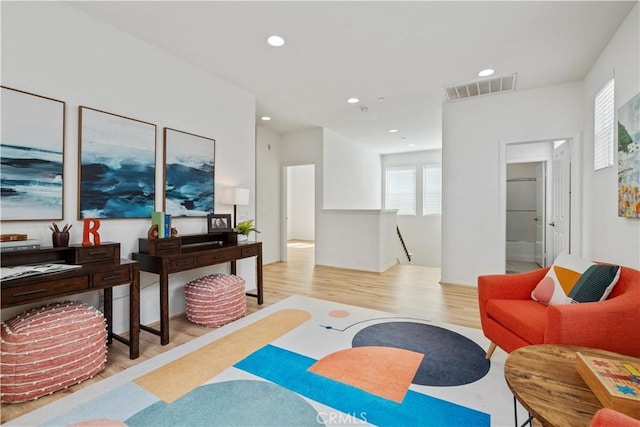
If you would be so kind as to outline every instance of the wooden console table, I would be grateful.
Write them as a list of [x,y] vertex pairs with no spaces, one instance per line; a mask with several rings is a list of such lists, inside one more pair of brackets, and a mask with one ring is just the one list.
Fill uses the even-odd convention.
[[[108,345],[115,339],[129,346],[130,359],[136,359],[139,355],[139,266],[137,262],[120,258],[120,243],[104,243],[100,245],[89,246],[73,245],[61,248],[45,248],[2,253],[1,262],[2,267],[12,267],[32,264],[59,263],[81,265],[81,267],[59,272],[22,277],[1,281],[1,307],[6,308],[80,293],[103,290],[104,299],[104,315],[107,321]],[[113,333],[112,327],[113,313],[113,287],[129,284],[129,339]]]
[[576,370],[576,352],[591,356],[597,356],[628,361],[640,360],[635,358],[603,350],[583,347],[560,345],[532,345],[515,350],[507,357],[504,369],[505,379],[514,396],[529,412],[537,420],[545,426],[588,426],[597,411],[603,407],[595,395]]
[[245,293],[249,296],[256,297],[259,305],[263,304],[262,247],[262,242],[237,242],[236,233],[232,232],[188,235],[161,239],[139,239],[139,248],[140,252],[132,254],[132,258],[140,263],[140,270],[159,275],[160,311],[160,331],[145,325],[139,326],[144,330],[160,336],[162,345],[169,344],[169,303],[168,298],[169,274],[229,262],[231,266],[231,273],[236,275],[236,261],[243,258],[256,257],[256,271],[257,293]]

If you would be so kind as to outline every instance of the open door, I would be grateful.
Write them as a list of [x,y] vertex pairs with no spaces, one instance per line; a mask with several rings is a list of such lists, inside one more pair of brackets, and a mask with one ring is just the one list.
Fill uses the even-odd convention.
[[545,227],[546,219],[546,162],[539,162],[536,167],[536,215],[534,220],[536,228],[535,257],[535,262],[541,267],[547,266],[545,253],[546,249],[546,225]]
[[567,141],[554,148],[552,166],[552,204],[551,209],[552,215],[548,224],[549,230],[550,242],[547,261],[548,266],[554,261],[561,252],[565,252],[569,253],[571,248],[571,238],[570,233],[571,225],[570,221],[571,217],[571,157],[570,142]]

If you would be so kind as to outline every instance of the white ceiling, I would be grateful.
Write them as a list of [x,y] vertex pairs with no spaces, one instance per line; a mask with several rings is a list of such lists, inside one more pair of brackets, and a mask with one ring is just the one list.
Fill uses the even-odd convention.
[[[637,1],[515,1],[509,2],[415,1],[257,2],[182,1],[96,2],[72,2],[76,7],[256,95],[257,116],[270,115],[273,121],[259,123],[281,134],[310,127],[325,127],[353,141],[364,144],[381,153],[414,151],[441,147],[441,107],[445,99],[441,91],[442,86],[476,79],[480,69],[494,68],[497,74],[518,73],[516,90],[581,80]],[[264,40],[273,33],[283,36],[287,43],[279,49],[268,46]],[[347,104],[346,99],[353,96],[362,100],[359,104]],[[361,106],[368,106],[368,113],[361,112]],[[388,129],[400,129],[392,135]]]

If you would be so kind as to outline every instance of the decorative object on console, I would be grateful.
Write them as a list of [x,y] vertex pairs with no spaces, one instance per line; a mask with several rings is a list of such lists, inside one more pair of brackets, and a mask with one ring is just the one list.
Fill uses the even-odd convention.
[[78,301],[55,303],[31,309],[7,321],[2,323],[0,350],[2,362],[0,393],[2,402],[19,402],[36,399],[92,377],[104,369],[107,355],[106,345],[107,335],[105,320],[101,312]]
[[193,280],[185,285],[186,315],[189,321],[205,327],[218,327],[245,316],[246,312],[245,280],[240,276],[217,273]]
[[79,106],[79,129],[80,153],[78,218],[94,217],[99,218],[148,218],[154,210],[155,188],[155,163],[156,125],[118,115],[81,106]]
[[25,240],[20,240],[6,241],[0,242],[0,253],[33,249],[39,249],[41,245],[40,240],[36,239],[23,239]]
[[164,176],[165,180],[164,189],[164,210],[174,216],[184,216],[203,217],[214,210],[215,149],[215,140],[201,136],[165,127],[163,132],[164,136],[164,151],[165,155]]
[[101,243],[100,236],[98,230],[100,227],[100,220],[95,218],[85,218],[83,221],[83,237],[82,246],[91,246],[91,236],[93,236],[93,245],[98,245]]
[[230,225],[231,221],[231,214],[207,214],[207,226],[208,233],[217,232],[229,232],[233,230]]
[[237,222],[237,205],[245,206],[249,204],[249,189],[243,188],[236,188],[231,187],[223,189],[223,193],[221,203],[234,206],[233,218],[233,226],[235,229]]
[[156,211],[151,214],[152,223],[152,227],[155,226],[155,234],[154,238],[167,238],[172,236],[171,219],[171,215],[164,212]]
[[247,220],[237,224],[236,231],[237,229],[238,234],[245,236],[247,239],[251,231],[259,233],[261,232],[255,228],[253,224],[253,220]]
[[2,214],[1,221],[14,220],[31,220],[62,219],[62,212],[64,189],[63,185],[65,102],[3,86],[1,86],[1,104],[2,113],[0,143],[2,154],[2,173],[0,177]]
[[640,218],[640,122],[638,118],[640,117],[640,92],[618,109],[618,216],[630,218]]
[[531,294],[532,299],[547,305],[586,302],[594,302],[606,299],[619,279],[620,270],[619,266],[594,263],[571,254],[561,253],[556,259],[544,278],[540,281]]
[[52,223],[52,226],[48,227],[52,230],[52,241],[53,247],[67,247],[69,244],[69,238],[70,236],[69,231],[72,225],[68,224],[65,225],[61,231],[57,225],[58,224]]
[[0,235],[0,242],[21,241],[27,240],[28,237],[27,234],[12,233],[10,234],[4,234]]

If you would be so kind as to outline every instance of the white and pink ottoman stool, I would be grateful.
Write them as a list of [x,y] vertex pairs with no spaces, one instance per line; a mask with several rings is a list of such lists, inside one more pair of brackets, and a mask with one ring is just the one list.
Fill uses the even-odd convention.
[[185,285],[186,314],[189,321],[205,327],[217,327],[221,326],[246,315],[245,280],[240,276],[216,273],[193,280]]
[[107,355],[107,333],[105,319],[101,312],[77,300],[46,305],[28,310],[2,323],[0,335],[0,401],[5,402],[19,402],[36,399],[75,384],[92,377],[104,369]]

